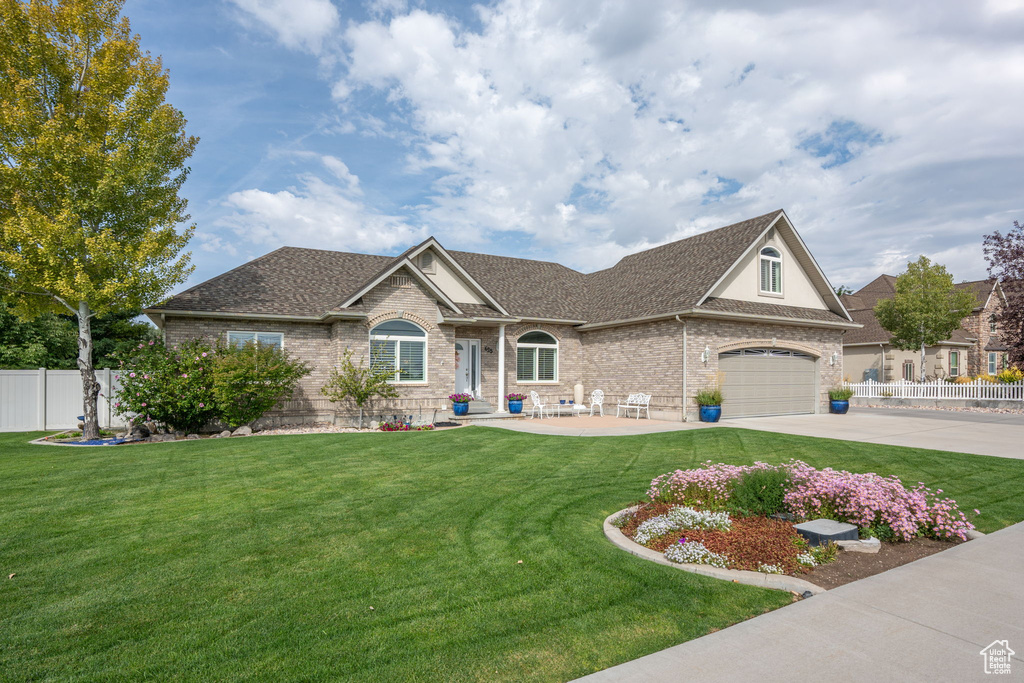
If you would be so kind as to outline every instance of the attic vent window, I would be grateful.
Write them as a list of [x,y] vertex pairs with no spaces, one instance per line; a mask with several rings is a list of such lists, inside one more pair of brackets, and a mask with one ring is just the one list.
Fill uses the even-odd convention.
[[773,247],[766,247],[760,250],[760,293],[767,294],[782,295],[782,262],[781,253]]
[[435,265],[434,254],[429,251],[425,251],[419,257],[419,265],[421,270],[426,273],[435,273]]
[[413,282],[411,277],[407,275],[392,275],[390,279],[390,285],[397,287],[402,287],[411,286]]

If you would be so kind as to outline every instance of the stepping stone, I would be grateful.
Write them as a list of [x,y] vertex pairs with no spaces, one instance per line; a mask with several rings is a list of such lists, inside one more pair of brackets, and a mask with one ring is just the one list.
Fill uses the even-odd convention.
[[795,530],[808,541],[811,546],[816,546],[826,544],[831,541],[856,541],[859,537],[858,527],[855,525],[822,518],[794,525]]

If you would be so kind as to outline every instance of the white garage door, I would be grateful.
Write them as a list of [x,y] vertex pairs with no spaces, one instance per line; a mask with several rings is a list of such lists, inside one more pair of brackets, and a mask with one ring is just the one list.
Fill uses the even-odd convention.
[[812,356],[794,351],[774,349],[745,349],[719,354],[719,368],[723,375],[722,384],[723,399],[722,418],[809,413],[815,412],[816,402],[815,361]]

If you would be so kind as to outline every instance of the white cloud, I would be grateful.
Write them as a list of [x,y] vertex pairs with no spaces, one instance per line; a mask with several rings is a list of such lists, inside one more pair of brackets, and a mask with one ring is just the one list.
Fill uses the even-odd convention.
[[325,48],[325,42],[339,30],[340,18],[337,8],[328,0],[230,0],[243,12],[246,19],[275,35],[279,42],[288,48],[306,51],[315,55],[322,55]]
[[[358,179],[341,160],[331,156],[324,156],[319,160],[341,183],[329,182],[312,173],[303,174],[299,177],[300,185],[276,192],[248,189],[230,194],[224,203],[233,213],[216,221],[218,226],[230,230],[247,247],[255,244],[275,247],[283,245],[375,253],[384,253],[426,238],[424,228],[411,226],[404,218],[380,213],[364,203]],[[219,250],[232,245],[219,236],[202,240],[212,249]]]
[[[368,4],[375,19],[338,28],[337,12],[318,22],[285,18],[265,0],[234,0],[276,31],[282,43],[305,50],[342,37],[345,73],[332,81],[332,94],[346,109],[345,131],[408,145],[404,173],[433,183],[407,220],[381,216],[396,237],[431,231],[451,246],[487,249],[490,240],[519,240],[523,255],[554,259],[588,270],[606,267],[626,253],[782,207],[786,209],[833,281],[860,284],[923,253],[948,258],[956,279],[982,277],[981,234],[1006,226],[1024,168],[1024,49],[1018,37],[1024,21],[1018,0],[988,0],[982,13],[961,2],[852,3],[677,3],[670,0],[609,0],[591,5],[570,0],[506,0],[478,9],[480,29],[469,30],[442,13],[381,0]],[[351,173],[361,162],[350,156],[333,168],[326,154],[322,162],[343,184],[329,187],[304,177],[299,191],[231,195],[233,207],[257,215],[345,216],[334,230],[361,244],[355,221],[375,214],[357,192],[388,193],[389,187],[368,188]],[[353,110],[361,93],[388,104],[386,110]]]

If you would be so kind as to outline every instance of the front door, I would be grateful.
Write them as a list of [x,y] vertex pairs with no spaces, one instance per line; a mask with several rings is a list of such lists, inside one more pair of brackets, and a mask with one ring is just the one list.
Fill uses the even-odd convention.
[[457,339],[455,343],[455,393],[468,393],[480,399],[479,375],[480,347],[480,341],[471,339]]

